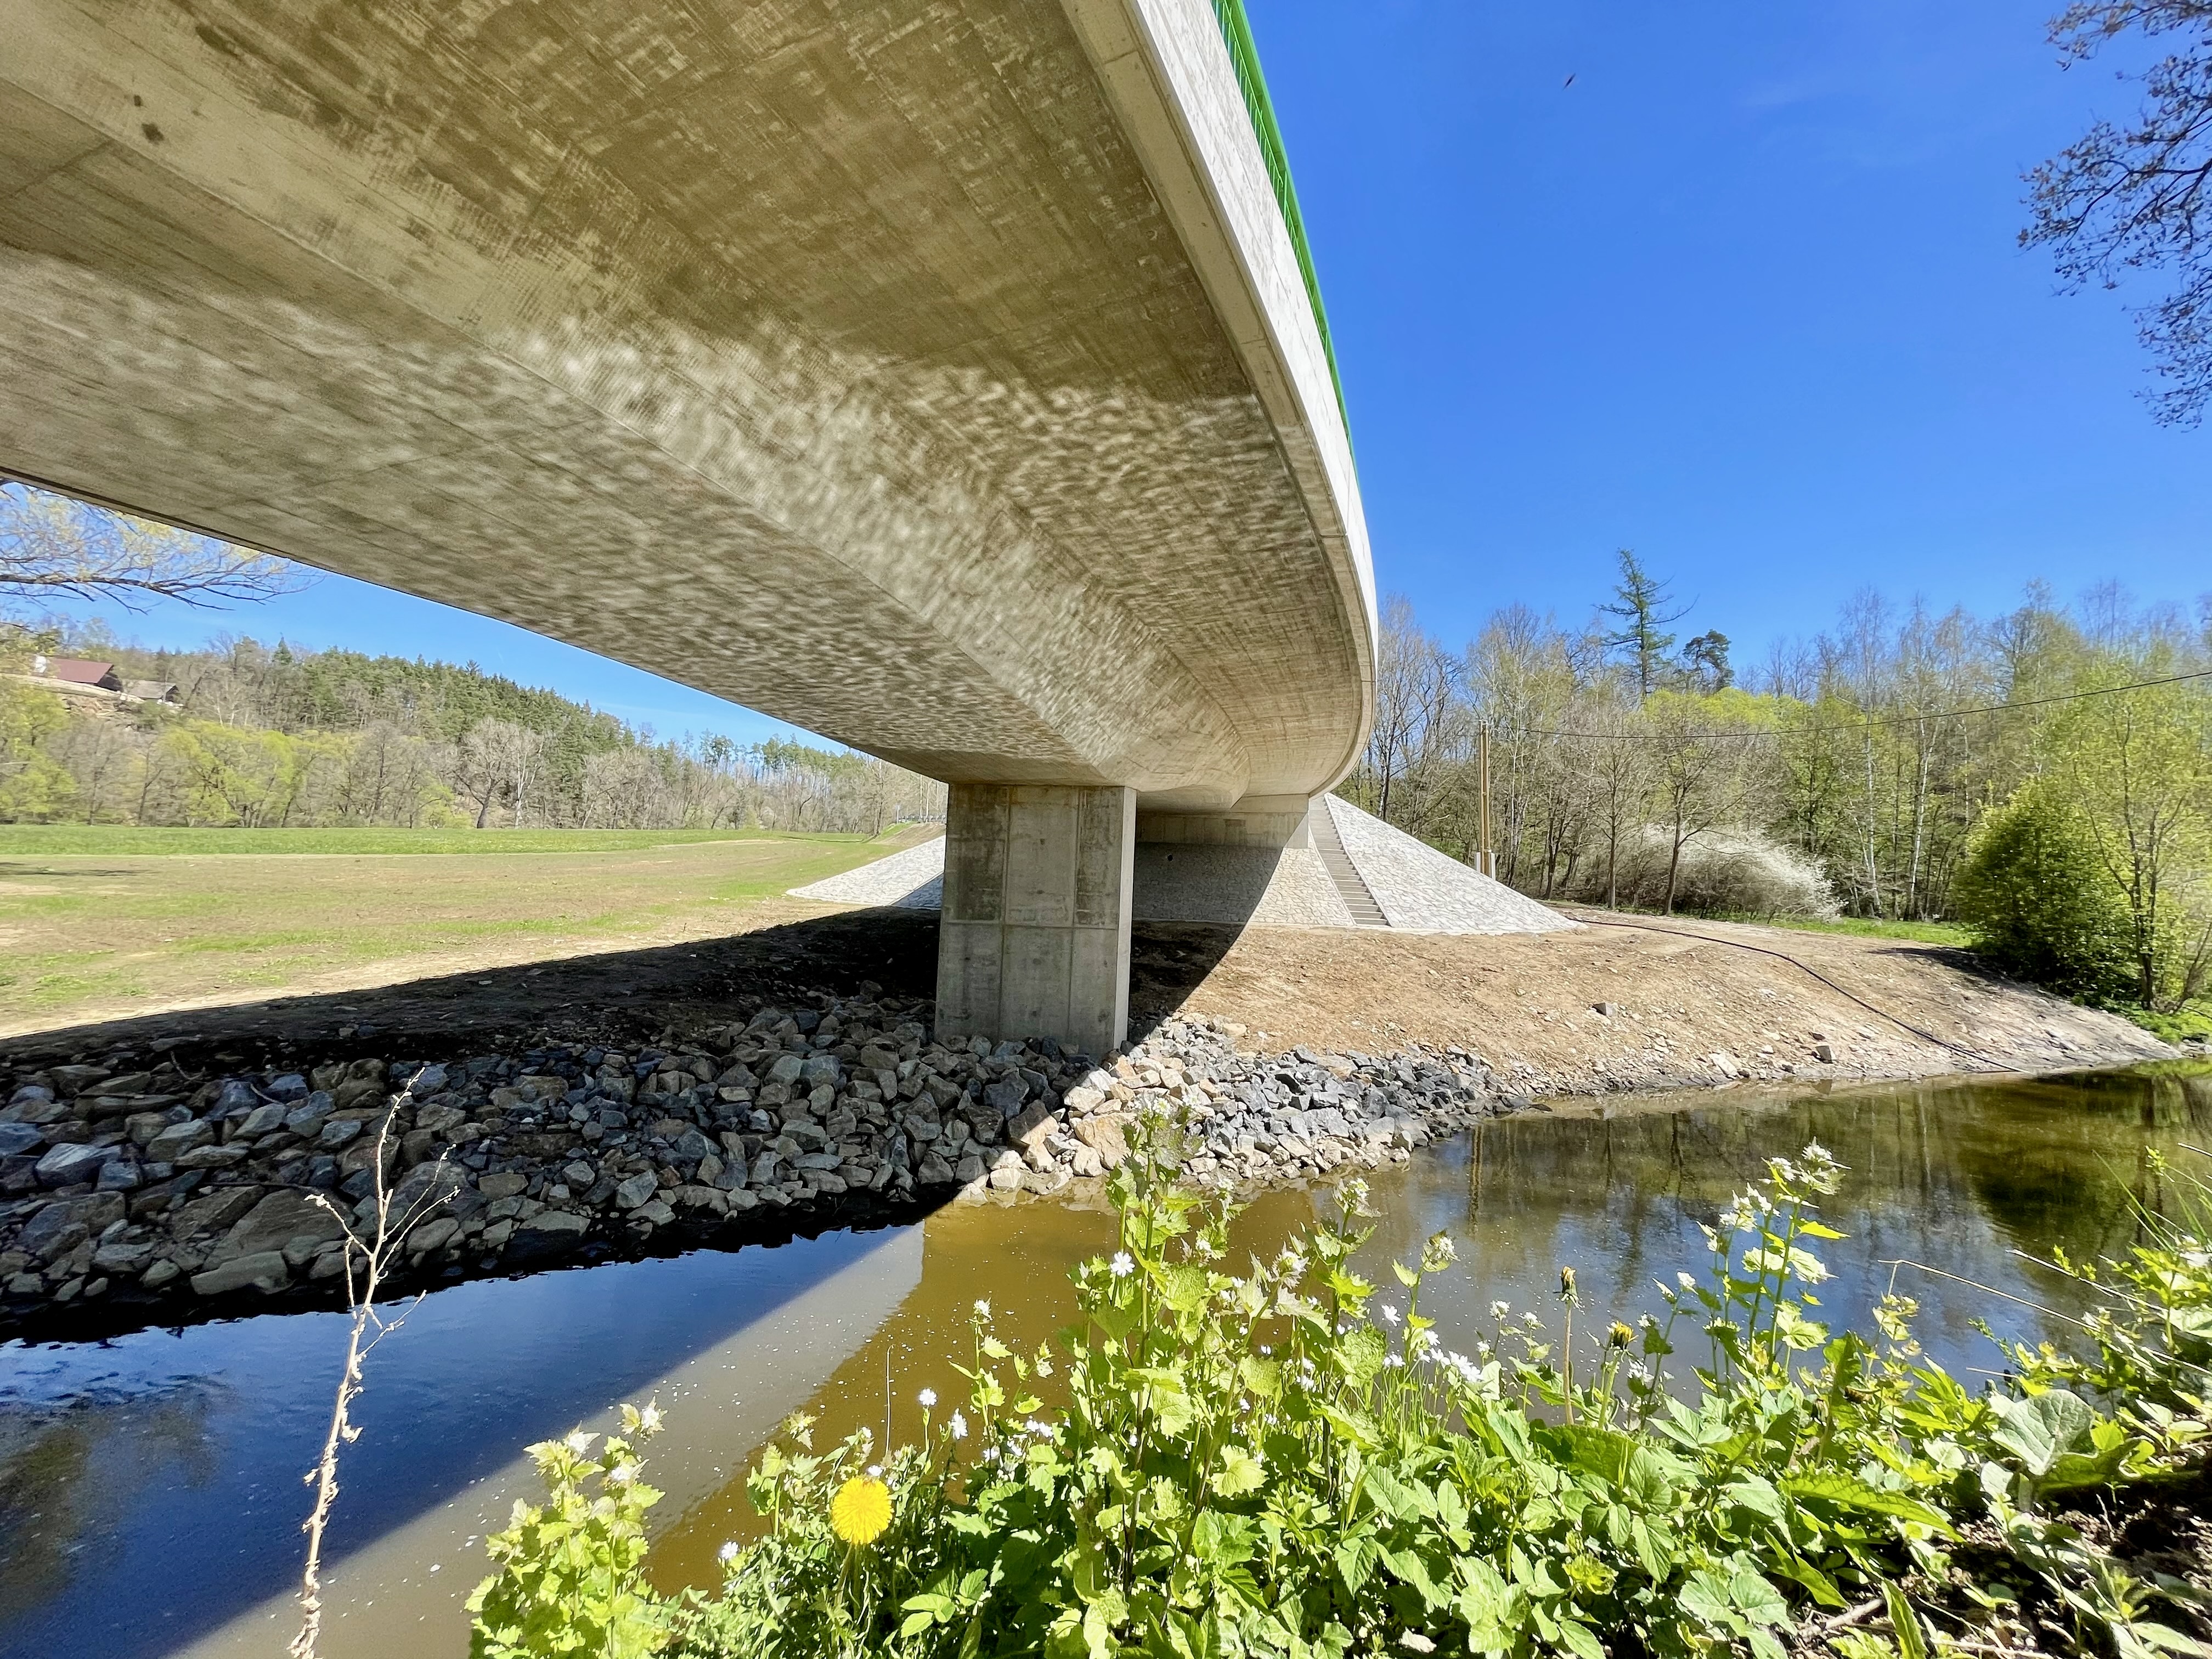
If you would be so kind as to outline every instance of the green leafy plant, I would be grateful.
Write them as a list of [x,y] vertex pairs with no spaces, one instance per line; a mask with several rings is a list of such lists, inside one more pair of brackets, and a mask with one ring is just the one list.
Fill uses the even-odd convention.
[[488,1539],[487,1549],[500,1571],[479,1584],[466,1604],[474,1617],[471,1659],[554,1659],[559,1656],[594,1656],[596,1659],[635,1659],[665,1650],[671,1628],[670,1608],[643,1587],[641,1575],[647,1548],[643,1516],[662,1494],[643,1482],[635,1445],[660,1430],[660,1413],[651,1403],[641,1410],[626,1404],[620,1408],[623,1433],[602,1439],[579,1428],[564,1437],[532,1445],[529,1451],[549,1489],[548,1503],[536,1507],[517,1500],[509,1528]]
[[[1926,1361],[1911,1335],[1912,1303],[1892,1293],[1876,1304],[1874,1336],[1832,1331],[1822,1316],[1820,1203],[1843,1172],[1819,1146],[1778,1161],[1707,1231],[1707,1267],[1663,1286],[1668,1317],[1595,1324],[1567,1268],[1550,1314],[1496,1304],[1472,1355],[1447,1349],[1421,1304],[1424,1285],[1455,1264],[1443,1234],[1381,1287],[1356,1271],[1366,1194],[1348,1181],[1332,1218],[1241,1273],[1226,1266],[1231,1207],[1176,1182],[1174,1138],[1164,1131],[1114,1177],[1120,1248],[1074,1270],[1084,1322],[1052,1350],[1016,1353],[978,1304],[965,1406],[877,1464],[866,1432],[817,1453],[802,1417],[763,1455],[748,1484],[769,1534],[729,1559],[722,1586],[633,1616],[675,1652],[758,1659],[817,1655],[1079,1656],[1450,1653],[1683,1656],[1803,1650],[1924,1655],[1954,1639],[2020,1646],[2026,1601],[2109,1653],[2196,1652],[2188,1587],[2129,1572],[2063,1510],[2069,1495],[2194,1466],[2203,1443],[2197,1322],[2212,1318],[2212,1252],[2179,1224],[2129,1263],[2112,1315],[2085,1324],[2085,1355],[2014,1346],[2015,1377],[1974,1389]],[[857,1532],[834,1518],[858,1482],[881,1480],[887,1505]],[[518,1527],[495,1544],[518,1583],[550,1534]],[[568,1580],[539,1574],[525,1601],[562,1597]],[[1065,1384],[1065,1403],[1048,1412],[1036,1389],[1046,1375]],[[590,1607],[613,1606],[617,1578],[590,1578]],[[1668,1370],[1680,1344],[1704,1350],[1686,1376]]]

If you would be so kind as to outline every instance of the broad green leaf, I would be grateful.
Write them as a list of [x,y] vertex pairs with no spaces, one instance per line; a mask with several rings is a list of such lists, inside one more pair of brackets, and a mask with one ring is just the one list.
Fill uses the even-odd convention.
[[1845,1604],[1844,1598],[1831,1579],[1816,1567],[1799,1558],[1790,1557],[1773,1562],[1774,1570],[1808,1589],[1821,1606],[1834,1608],[1843,1607]]
[[1185,1264],[1165,1268],[1158,1276],[1160,1296],[1168,1306],[1182,1313],[1195,1312],[1205,1305],[1208,1294],[1207,1276],[1202,1269]]
[[1553,1426],[1545,1437],[1565,1453],[1567,1462],[1614,1485],[1621,1484],[1638,1443],[1631,1436],[1610,1430],[1580,1425]]
[[1778,1524],[1786,1523],[1786,1513],[1781,1497],[1771,1482],[1759,1475],[1748,1475],[1731,1483],[1723,1489],[1722,1496],[1734,1505],[1748,1510]]
[[1401,1522],[1419,1519],[1425,1507],[1413,1490],[1384,1467],[1378,1465],[1368,1469],[1364,1487],[1379,1510]]
[[1648,1446],[1638,1445],[1630,1455],[1620,1486],[1624,1495],[1636,1505],[1647,1510],[1661,1510],[1671,1504],[1677,1489],[1690,1477],[1691,1471],[1681,1461]]
[[1381,1559],[1380,1550],[1371,1539],[1363,1535],[1339,1542],[1334,1552],[1335,1565],[1347,1589],[1356,1598]]
[[1247,1354],[1238,1363],[1239,1376],[1247,1390],[1260,1399],[1273,1401],[1279,1397],[1281,1390],[1281,1364],[1274,1358]]
[[1800,1499],[1820,1501],[1859,1512],[1893,1516],[1922,1523],[1949,1534],[1954,1528],[1943,1513],[1904,1493],[1881,1489],[1841,1471],[1817,1470],[1808,1474],[1785,1477],[1781,1483],[1783,1492]]
[[2058,1458],[2089,1436],[2098,1419],[2094,1408],[2069,1391],[2054,1389],[2023,1400],[1998,1400],[1995,1402],[2001,1421],[1993,1438],[2014,1455],[2029,1474],[2039,1479],[2051,1473]]
[[1677,1594],[1680,1607],[1707,1626],[1724,1629],[1734,1629],[1735,1620],[1727,1583],[1705,1570],[1698,1570],[1685,1580]]
[[1265,1469],[1247,1449],[1231,1443],[1222,1450],[1219,1467],[1208,1476],[1208,1483],[1216,1492],[1225,1498],[1237,1498],[1257,1489],[1265,1483]]
[[1787,1602],[1769,1580],[1747,1568],[1736,1571],[1729,1582],[1729,1601],[1748,1620],[1757,1625],[1772,1625],[1788,1622],[1790,1616]]

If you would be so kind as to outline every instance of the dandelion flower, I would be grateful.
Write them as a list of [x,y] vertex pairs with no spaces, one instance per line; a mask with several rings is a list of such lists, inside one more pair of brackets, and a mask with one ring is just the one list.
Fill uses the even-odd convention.
[[952,1438],[957,1441],[964,1439],[968,1433],[968,1425],[963,1414],[956,1409],[948,1423],[948,1431]]
[[1133,1272],[1133,1260],[1127,1251],[1116,1251],[1110,1262],[1110,1271],[1115,1278],[1126,1278]]
[[855,1477],[846,1481],[832,1498],[830,1511],[832,1528],[837,1537],[848,1545],[859,1547],[871,1543],[888,1528],[892,1516],[890,1490],[879,1479]]
[[734,1541],[725,1541],[717,1552],[718,1559],[726,1565],[734,1560],[739,1553],[739,1546]]
[[933,1408],[938,1402],[938,1398],[933,1389],[926,1388],[917,1395],[918,1402],[926,1409]]

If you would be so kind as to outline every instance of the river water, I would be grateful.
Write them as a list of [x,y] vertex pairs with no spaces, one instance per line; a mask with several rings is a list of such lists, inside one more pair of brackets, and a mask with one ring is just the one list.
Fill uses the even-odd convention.
[[[1095,1197],[950,1207],[915,1225],[453,1286],[424,1298],[372,1358],[331,1536],[330,1659],[465,1652],[465,1595],[485,1571],[482,1539],[533,1486],[520,1449],[582,1421],[601,1426],[615,1401],[658,1397],[671,1426],[648,1449],[648,1479],[666,1491],[651,1569],[663,1586],[714,1582],[715,1549],[750,1532],[742,1471],[783,1415],[806,1405],[832,1436],[863,1422],[914,1435],[921,1388],[956,1401],[974,1301],[988,1299],[1002,1336],[1033,1346],[1068,1319],[1067,1266],[1112,1246],[1113,1217]],[[2085,1258],[2126,1248],[2137,1202],[2160,1205],[2175,1180],[2151,1155],[2202,1167],[2212,1146],[2212,1067],[2179,1066],[2030,1082],[1962,1079],[1796,1094],[1737,1090],[1592,1114],[1533,1115],[1484,1126],[1374,1176],[1370,1277],[1442,1228],[1458,1242],[1460,1266],[1423,1291],[1452,1345],[1470,1347],[1495,1299],[1548,1309],[1560,1266],[1573,1265],[1591,1317],[1656,1309],[1654,1279],[1704,1263],[1698,1227],[1762,1173],[1764,1158],[1822,1142],[1850,1171],[1824,1218],[1849,1236],[1824,1252],[1838,1277],[1823,1299],[1832,1320],[1858,1324],[1891,1279],[1922,1303],[1921,1338],[1938,1361],[1962,1371],[1997,1363],[1977,1316],[2012,1334],[2063,1339],[2060,1322],[1897,1261],[1921,1262],[2050,1307],[2069,1304],[2064,1282],[2022,1258],[2058,1247]],[[307,1470],[319,1449],[345,1331],[337,1314],[285,1314],[137,1334],[100,1345],[0,1346],[0,1654],[210,1659],[280,1654],[292,1631]],[[1264,1194],[1238,1222],[1238,1245],[1271,1251],[1328,1200],[1320,1188]]]

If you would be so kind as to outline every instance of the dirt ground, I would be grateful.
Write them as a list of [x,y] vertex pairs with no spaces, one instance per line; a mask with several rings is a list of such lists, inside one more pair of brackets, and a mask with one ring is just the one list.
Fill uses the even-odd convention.
[[[1990,1068],[2043,1072],[2166,1057],[2175,1052],[2128,1023],[1985,975],[1964,953],[1939,945],[1726,924],[1604,917],[1570,932],[1522,936],[1428,936],[1374,932],[1137,924],[1133,947],[1133,1037],[1173,1012],[1210,1015],[1243,1025],[1267,1046],[1386,1051],[1415,1041],[1472,1049],[1532,1097],[1713,1085],[1761,1078],[1850,1079],[1926,1075]],[[246,1059],[257,1054],[438,1053],[551,1038],[630,1042],[722,1018],[737,998],[852,993],[868,981],[900,996],[933,994],[937,922],[933,914],[882,909],[839,911],[783,896],[668,902],[611,950],[609,939],[551,931],[526,939],[313,968],[259,995],[199,988],[128,1012],[93,1002],[47,1016],[9,1009],[6,1044],[17,1060],[155,1042]],[[514,884],[515,907],[551,904],[560,895]],[[614,874],[599,872],[609,910],[623,897]]]
[[1585,927],[1541,935],[1473,936],[1251,929],[1188,984],[1204,942],[1153,934],[1140,945],[1140,989],[1176,998],[1189,1010],[1265,1029],[1273,1045],[1385,1050],[1414,1041],[1470,1048],[1535,1095],[1719,1085],[1753,1077],[1856,1078],[1913,1076],[1987,1068],[2047,1071],[2166,1057],[2175,1052],[2130,1023],[1987,975],[1962,951],[1923,944],[1726,923],[1620,917],[1576,910]]

